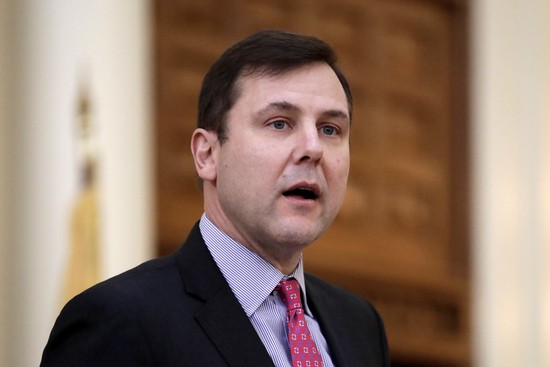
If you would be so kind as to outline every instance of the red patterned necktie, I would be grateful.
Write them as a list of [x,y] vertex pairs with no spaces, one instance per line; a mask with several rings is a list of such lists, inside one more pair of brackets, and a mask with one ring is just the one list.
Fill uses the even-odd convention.
[[275,290],[278,291],[281,298],[287,307],[288,338],[293,367],[324,367],[321,355],[316,346],[307,325],[301,300],[300,291],[300,287],[298,281],[294,279],[279,282]]

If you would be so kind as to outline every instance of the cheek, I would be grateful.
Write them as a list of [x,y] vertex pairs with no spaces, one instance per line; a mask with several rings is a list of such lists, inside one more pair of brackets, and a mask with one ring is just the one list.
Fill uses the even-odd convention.
[[[233,182],[241,182],[249,186],[263,185],[263,183],[267,178],[271,166],[273,154],[267,151],[265,147],[250,144],[244,146],[228,155],[224,161],[224,169],[227,175],[232,177]],[[243,185],[238,188],[242,189]]]
[[348,177],[349,169],[348,165],[344,162],[338,162],[338,165],[333,174],[332,182],[328,184],[331,185],[331,189],[335,195],[333,197],[336,202],[340,202],[339,206],[344,199],[347,188]]
[[276,168],[277,167],[284,164],[288,160],[289,154],[287,150],[283,146],[264,142],[258,144],[250,145],[245,149],[243,149],[244,154],[241,162],[245,162],[249,165],[256,168],[257,170],[266,172]]
[[341,180],[343,179],[347,181],[347,180],[349,173],[349,159],[345,158],[337,158],[334,164],[333,172],[335,172],[335,176],[339,179]]

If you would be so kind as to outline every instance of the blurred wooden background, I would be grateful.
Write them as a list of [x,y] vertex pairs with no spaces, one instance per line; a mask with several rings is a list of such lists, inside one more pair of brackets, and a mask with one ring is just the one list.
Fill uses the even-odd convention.
[[202,195],[196,185],[196,177],[189,147],[190,136],[196,124],[197,99],[202,78],[213,61],[230,45],[254,31],[265,28],[279,28],[317,36],[331,43],[339,55],[340,64],[352,86],[355,107],[351,141],[352,163],[348,193],[344,207],[330,230],[305,252],[306,270],[363,295],[377,305],[386,323],[394,366],[470,366],[468,182],[467,59],[468,39],[467,31],[468,1],[463,0],[158,0],[152,3],[155,9],[156,163],[158,253],[167,254],[179,246],[202,212]]

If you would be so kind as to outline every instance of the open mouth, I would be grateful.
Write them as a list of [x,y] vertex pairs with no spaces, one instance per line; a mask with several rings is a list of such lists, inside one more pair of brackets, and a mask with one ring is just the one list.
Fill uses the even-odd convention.
[[299,187],[283,192],[284,197],[295,197],[310,200],[314,200],[318,199],[319,195],[316,190],[315,190],[311,188]]

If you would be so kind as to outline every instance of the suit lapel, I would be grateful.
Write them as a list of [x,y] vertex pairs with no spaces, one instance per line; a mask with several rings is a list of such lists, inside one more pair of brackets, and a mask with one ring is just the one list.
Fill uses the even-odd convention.
[[206,305],[196,314],[196,318],[218,349],[224,356],[230,366],[248,366],[252,367],[261,366],[272,366],[272,361],[259,337],[229,287],[226,288],[208,301]]
[[308,303],[313,313],[321,328],[323,335],[326,339],[333,362],[335,366],[368,366],[365,361],[361,362],[362,358],[357,348],[357,335],[353,335],[356,326],[353,321],[354,316],[349,314],[339,306],[338,302],[328,296],[320,289],[310,282],[306,284],[307,289]]
[[273,363],[261,340],[210,254],[203,240],[197,225],[195,225],[188,238],[177,255],[178,266],[181,274],[186,292],[202,300],[204,304],[195,314],[196,319],[217,349],[223,356],[230,367],[242,367],[273,366]]

